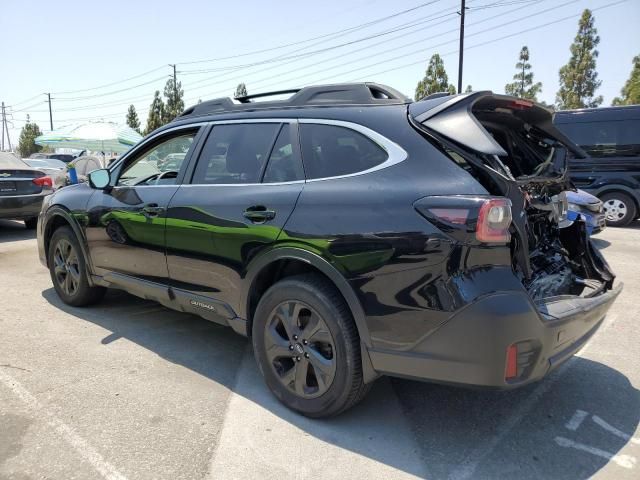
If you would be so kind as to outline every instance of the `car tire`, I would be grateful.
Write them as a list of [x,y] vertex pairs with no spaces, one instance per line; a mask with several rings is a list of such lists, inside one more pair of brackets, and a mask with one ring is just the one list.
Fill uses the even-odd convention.
[[627,194],[620,192],[611,192],[603,195],[599,198],[602,200],[605,211],[607,226],[619,227],[623,227],[627,225],[636,218],[637,212],[637,208],[635,202],[632,197]]
[[38,219],[35,217],[34,218],[24,219],[24,222],[26,229],[33,230],[37,228],[37,223]]
[[51,277],[55,290],[64,303],[77,307],[91,305],[101,300],[107,290],[103,287],[91,286],[88,281],[86,265],[86,261],[76,236],[70,227],[59,227],[53,234],[49,243],[48,262]]
[[363,377],[359,335],[351,314],[342,296],[332,283],[322,276],[314,274],[306,274],[286,278],[276,283],[264,293],[256,309],[252,329],[252,340],[257,363],[267,385],[276,397],[287,407],[309,417],[318,418],[338,415],[358,403],[367,393],[371,384],[364,384]]

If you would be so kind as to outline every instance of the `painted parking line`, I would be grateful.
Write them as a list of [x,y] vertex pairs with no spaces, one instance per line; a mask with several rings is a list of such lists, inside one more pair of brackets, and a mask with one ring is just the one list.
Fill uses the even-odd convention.
[[640,438],[634,437],[614,427],[605,421],[600,417],[595,415],[591,418],[595,423],[607,431],[616,436],[626,441],[636,445],[640,445]]
[[585,411],[581,410],[576,410],[576,411],[570,420],[565,424],[565,428],[572,431],[576,431],[580,426],[584,420],[588,417],[589,413]]
[[[463,462],[453,471],[449,477],[452,480],[465,480],[473,477],[475,472],[482,461],[494,452],[499,445],[537,404],[544,394],[558,381],[571,365],[571,358],[557,369],[555,375],[545,380],[521,403],[514,409],[512,414],[500,425],[492,438],[471,452],[467,459]],[[598,333],[603,333],[616,321],[617,315],[608,315]],[[576,356],[584,355],[591,345],[591,341],[589,341]]]
[[84,439],[71,427],[54,415],[44,406],[23,386],[16,380],[1,369],[0,370],[0,382],[25,404],[35,418],[42,418],[61,437],[74,448],[74,450],[98,472],[101,476],[107,480],[126,480],[125,476],[118,472],[116,468],[108,462]]
[[264,480],[322,478],[326,480],[350,478],[382,478],[405,479],[428,478],[411,430],[388,379],[380,379],[365,401],[339,417],[322,420],[313,420],[295,413],[280,404],[265,385],[251,353],[247,352],[239,369],[236,384],[231,393],[218,445],[210,463],[208,479],[240,479],[257,478]]
[[624,454],[618,455],[614,454],[592,446],[587,445],[559,436],[554,439],[556,444],[565,448],[571,448],[592,454],[592,455],[607,459],[607,460],[611,461],[624,468],[631,469],[635,467],[637,463],[637,459],[633,456]]

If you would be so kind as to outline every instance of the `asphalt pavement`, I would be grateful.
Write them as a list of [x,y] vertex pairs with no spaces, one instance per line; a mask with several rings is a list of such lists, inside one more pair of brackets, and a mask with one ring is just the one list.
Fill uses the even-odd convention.
[[619,480],[640,478],[640,271],[640,221],[632,228],[606,230],[594,239],[626,288],[612,308],[602,328],[579,354],[541,382],[512,392],[472,390],[387,378],[379,379],[364,402],[338,418],[312,421],[286,410],[271,396],[259,376],[248,341],[227,329],[189,315],[175,312],[115,290],[97,306],[82,309],[65,306],[55,294],[47,270],[38,263],[34,234],[17,222],[0,221],[0,479],[303,479],[446,478],[454,480],[501,478],[578,480],[592,477]]

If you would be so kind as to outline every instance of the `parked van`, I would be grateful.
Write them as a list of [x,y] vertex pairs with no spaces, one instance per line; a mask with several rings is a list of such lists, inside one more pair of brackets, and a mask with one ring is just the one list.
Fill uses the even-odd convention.
[[554,117],[555,126],[588,153],[589,157],[584,159],[575,159],[570,162],[570,175],[575,186],[597,196],[603,201],[608,226],[625,226],[640,216],[640,105],[616,107],[562,111],[557,112]]

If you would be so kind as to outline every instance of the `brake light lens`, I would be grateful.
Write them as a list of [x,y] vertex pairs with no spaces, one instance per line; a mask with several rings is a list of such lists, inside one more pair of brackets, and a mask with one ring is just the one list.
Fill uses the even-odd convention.
[[511,206],[511,202],[505,198],[493,198],[485,201],[480,208],[476,226],[476,239],[481,242],[486,243],[506,243],[510,241],[509,227],[512,221]]
[[34,178],[32,181],[34,184],[43,187],[53,188],[53,182],[51,177],[47,176],[41,176],[43,177]]
[[521,99],[515,99],[510,102],[509,105],[512,109],[519,110],[527,109],[533,107],[534,103],[533,102]]

